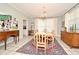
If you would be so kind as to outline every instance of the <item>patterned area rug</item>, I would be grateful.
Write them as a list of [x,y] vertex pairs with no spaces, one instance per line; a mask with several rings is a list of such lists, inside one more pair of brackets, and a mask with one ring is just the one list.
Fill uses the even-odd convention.
[[38,51],[38,53],[36,53],[36,50],[35,45],[33,40],[32,40],[26,44],[16,51],[17,52],[28,54],[30,55],[67,55],[67,53],[65,51],[60,45],[57,41],[56,39],[54,44],[53,46],[51,43],[48,45],[48,48],[46,54],[45,54],[44,49],[43,51],[41,47]]

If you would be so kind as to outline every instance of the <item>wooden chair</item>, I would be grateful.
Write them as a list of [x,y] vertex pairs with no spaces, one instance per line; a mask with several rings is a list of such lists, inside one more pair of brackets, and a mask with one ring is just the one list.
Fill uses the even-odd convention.
[[53,46],[54,42],[54,34],[50,32],[45,33],[47,34],[47,38],[49,43],[51,41]]
[[39,48],[43,48],[45,52],[46,55],[46,49],[48,44],[47,43],[47,37],[45,33],[36,33],[35,35],[35,39],[34,37],[36,44],[36,53],[37,53]]

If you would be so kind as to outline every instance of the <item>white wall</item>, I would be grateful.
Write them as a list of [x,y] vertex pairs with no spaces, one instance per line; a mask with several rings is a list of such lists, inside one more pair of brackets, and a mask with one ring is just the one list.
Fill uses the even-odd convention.
[[20,38],[22,38],[23,34],[23,19],[27,20],[26,19],[26,17],[21,13],[7,4],[2,3],[1,5],[0,3],[0,14],[3,14],[12,15],[12,17],[17,19],[18,21],[18,27],[19,25],[18,29],[20,29]]
[[[35,28],[35,19],[33,18],[29,18],[28,23],[28,30],[34,30]],[[31,29],[31,27],[32,27],[32,28]]]
[[6,15],[4,14],[9,15],[13,16],[12,17],[17,19],[18,21],[18,29],[20,30],[20,34],[19,32],[20,35],[19,38],[22,39],[23,37],[23,19],[27,20],[26,16],[25,16],[21,13],[15,9],[11,7],[11,6],[6,3],[0,3],[0,14]]
[[73,31],[69,29],[73,27],[74,27],[75,23],[76,25],[76,32],[79,32],[79,4],[73,8],[68,12],[65,14],[65,25],[67,28],[68,33],[69,31]]
[[26,26],[26,29],[23,29],[23,37],[29,36],[28,35],[28,19],[24,20],[23,21],[23,25]]
[[52,18],[53,27],[52,25],[52,27],[54,31],[54,35],[57,36],[57,20],[59,19],[55,18]]
[[57,35],[55,36],[60,37],[61,36],[62,26],[62,21],[64,20],[64,16],[59,16],[61,17],[57,17]]

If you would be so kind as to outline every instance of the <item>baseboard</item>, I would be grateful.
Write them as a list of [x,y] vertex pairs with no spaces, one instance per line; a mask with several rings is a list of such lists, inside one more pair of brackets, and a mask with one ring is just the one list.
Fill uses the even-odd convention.
[[62,37],[60,35],[56,35],[55,37],[60,37],[58,38]]

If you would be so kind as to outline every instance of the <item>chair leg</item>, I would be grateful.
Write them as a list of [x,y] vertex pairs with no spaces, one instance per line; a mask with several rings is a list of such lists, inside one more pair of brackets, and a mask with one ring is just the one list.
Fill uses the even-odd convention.
[[46,53],[46,46],[45,48],[45,55]]
[[19,43],[19,37],[18,35],[17,40]]
[[36,55],[38,52],[38,47],[36,45]]
[[17,38],[15,36],[14,39],[15,45],[17,42]]
[[52,47],[54,44],[54,39],[52,39]]
[[5,51],[6,49],[6,43],[7,41],[5,39]]
[[48,46],[48,42],[47,40],[46,47],[47,49]]

